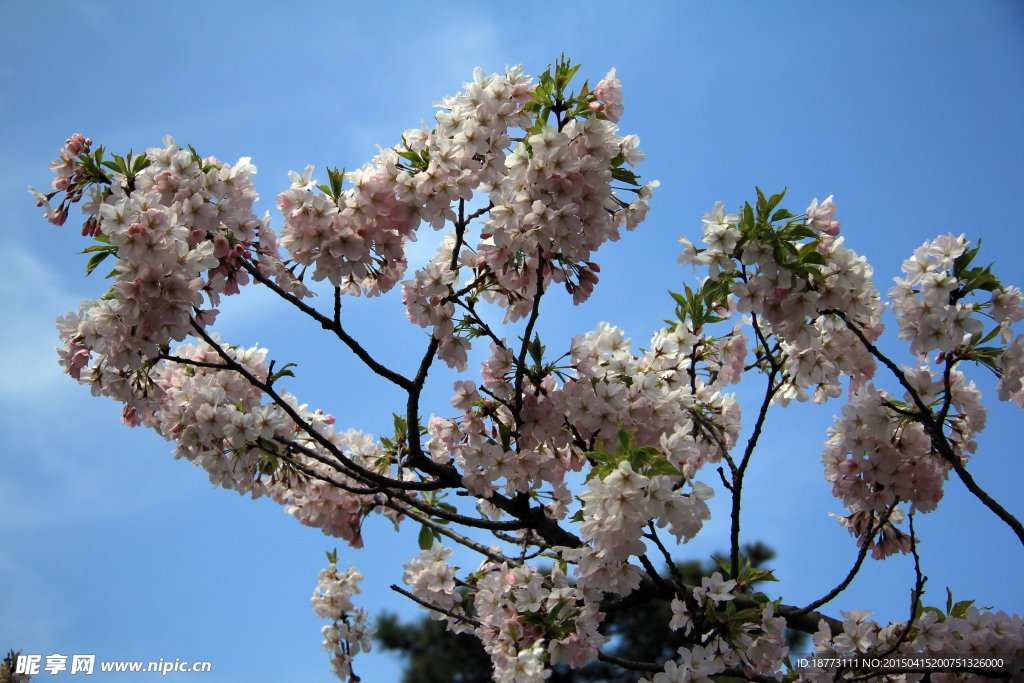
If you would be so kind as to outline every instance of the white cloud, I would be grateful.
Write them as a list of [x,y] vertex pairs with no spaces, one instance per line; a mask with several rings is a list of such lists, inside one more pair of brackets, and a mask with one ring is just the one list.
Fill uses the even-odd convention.
[[59,342],[54,323],[57,316],[78,308],[79,300],[62,286],[60,274],[42,262],[32,253],[16,243],[7,243],[4,249],[7,274],[0,281],[0,299],[3,303],[6,323],[0,331],[0,355],[8,360],[5,370],[0,373],[0,394],[5,400],[15,396],[18,401],[37,401],[46,395],[74,384],[62,379],[54,348]]

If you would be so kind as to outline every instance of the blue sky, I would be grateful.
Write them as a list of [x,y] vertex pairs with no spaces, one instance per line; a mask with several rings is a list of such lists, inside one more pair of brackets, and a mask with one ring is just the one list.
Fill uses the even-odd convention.
[[[647,156],[641,175],[661,181],[647,223],[599,253],[602,282],[584,307],[547,299],[539,333],[549,348],[565,349],[572,335],[609,320],[642,347],[672,309],[666,292],[695,278],[675,263],[679,235],[699,236],[700,218],[718,199],[733,207],[751,198],[755,184],[772,193],[788,185],[787,206],[798,214],[813,199],[835,195],[848,246],[869,257],[882,292],[914,247],[942,232],[967,233],[1007,283],[1024,285],[1024,222],[1017,207],[1024,181],[1024,10],[1018,2],[598,3],[376,3],[160,3],[1,3],[0,60],[0,244],[6,275],[1,281],[0,389],[0,647],[41,654],[96,654],[99,660],[211,660],[207,681],[331,680],[309,600],[334,540],[301,526],[270,501],[251,501],[211,487],[203,473],[171,458],[170,445],[154,434],[119,425],[120,408],[59,375],[53,319],[102,292],[98,277],[84,278],[83,240],[70,220],[63,229],[46,224],[25,187],[49,185],[48,164],[68,136],[79,131],[114,151],[152,147],[167,133],[227,162],[249,155],[257,167],[258,213],[274,208],[273,199],[306,164],[357,167],[434,113],[431,102],[458,91],[478,64],[490,72],[521,62],[535,76],[564,51],[593,83],[615,66],[624,85],[623,134],[638,133]],[[852,541],[827,513],[843,511],[822,476],[820,445],[840,402],[775,409],[751,470],[742,521],[746,540],[764,540],[777,550],[778,595],[802,605],[828,591],[846,574],[855,554]],[[289,390],[338,417],[338,425],[384,435],[401,398],[266,292],[252,291],[224,306],[217,330],[234,343],[270,347],[273,357],[300,364]],[[1010,611],[1024,612],[1023,551],[1012,534],[953,480],[938,511],[918,519],[929,604],[944,603],[944,590]],[[991,415],[971,469],[978,482],[1019,517],[1024,514],[1020,411],[994,401],[994,382],[978,373]],[[418,610],[387,589],[401,578],[400,562],[417,554],[415,533],[397,535],[378,520],[367,527],[367,549],[339,551],[366,574],[361,605],[417,617]],[[345,303],[346,328],[399,369],[410,367],[424,342],[422,332],[406,323],[397,295]],[[913,565],[899,557],[866,566],[852,587],[825,610],[871,608],[882,621],[905,617]],[[727,547],[726,491],[718,491],[710,524],[676,556],[699,559]],[[401,664],[376,653],[357,659],[357,671],[367,683],[397,681]],[[422,412],[445,413],[454,376],[433,370]],[[757,384],[741,391],[749,416]],[[426,233],[413,258],[433,252]],[[884,348],[907,360],[892,339]]]

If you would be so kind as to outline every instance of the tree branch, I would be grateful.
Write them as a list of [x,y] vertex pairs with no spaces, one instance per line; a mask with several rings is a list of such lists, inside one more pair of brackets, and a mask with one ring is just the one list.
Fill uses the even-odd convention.
[[537,291],[534,297],[532,311],[525,330],[523,340],[516,364],[514,384],[514,399],[515,407],[514,414],[518,427],[521,423],[520,414],[522,407],[522,383],[525,370],[525,361],[530,338],[539,313],[540,300],[544,293],[544,280],[543,271],[545,260],[539,251],[538,256],[538,264],[536,273],[537,281]]
[[902,370],[867,339],[858,326],[848,321],[844,312],[829,310],[824,312],[832,313],[844,321],[845,325],[855,334],[868,351],[894,374],[900,383],[912,397],[920,412],[919,419],[931,438],[933,446],[953,468],[967,488],[987,507],[1010,527],[1024,546],[1024,525],[983,490],[966,470],[961,459],[952,449],[942,430],[942,424],[937,424],[930,409],[924,403],[915,389],[911,386]]
[[454,612],[429,603],[417,597],[411,593],[393,584],[389,587],[394,591],[399,593],[428,609],[456,619],[472,625],[478,628],[482,626],[480,622],[465,615]]
[[731,578],[739,577],[739,558],[740,550],[739,541],[741,501],[743,480],[745,472],[762,430],[768,409],[774,396],[781,385],[775,384],[775,378],[779,371],[777,365],[773,362],[768,378],[768,385],[766,391],[753,432],[748,441],[741,463],[734,473],[731,490],[732,496],[731,535],[731,558],[730,562]]
[[349,335],[345,332],[340,323],[340,289],[335,287],[335,320],[329,319],[312,307],[302,302],[299,298],[284,290],[271,280],[260,273],[257,267],[245,260],[241,260],[243,267],[257,280],[318,322],[324,329],[334,332],[339,339],[344,343],[374,372],[402,388],[408,390],[412,383],[403,376],[389,369],[373,359],[367,351]]
[[514,566],[519,566],[521,563],[467,537],[451,530],[446,526],[388,500],[384,505],[430,528],[462,545],[471,549],[489,558],[498,564],[506,562]]
[[883,529],[894,509],[896,504],[885,512],[880,519],[878,527],[874,527],[874,510],[869,513],[869,528],[870,532],[865,538],[854,565],[844,580],[825,596],[811,603],[806,607],[796,612],[793,616],[801,616],[808,613],[829,602],[847,588],[858,572],[865,558],[874,536]]

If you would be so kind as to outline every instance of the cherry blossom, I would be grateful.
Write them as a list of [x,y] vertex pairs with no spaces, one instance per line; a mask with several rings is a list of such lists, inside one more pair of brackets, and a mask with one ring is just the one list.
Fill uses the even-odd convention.
[[[969,601],[926,609],[914,517],[937,510],[954,475],[1024,542],[1024,527],[967,472],[988,418],[974,372],[993,372],[998,399],[1024,406],[1023,294],[973,262],[981,249],[964,236],[940,235],[913,251],[884,301],[867,260],[847,246],[832,196],[798,216],[780,207],[785,191],[729,211],[721,200],[702,216],[700,247],[684,235],[678,264],[703,269],[699,288],[672,294],[674,317],[640,342],[609,322],[546,346],[536,330],[542,302],[563,288],[576,306],[585,303],[600,283],[599,249],[644,224],[658,184],[634,173],[645,157],[636,134],[619,135],[623,87],[613,68],[592,90],[569,91],[577,66],[563,58],[535,79],[519,65],[491,75],[478,68],[457,93],[438,100],[433,123],[410,128],[368,162],[347,172],[329,169],[323,185],[307,165],[276,198],[280,231],[269,211],[257,217],[251,157],[230,164],[180,147],[170,135],[142,156],[112,157],[80,134],[68,138],[51,167],[53,193],[30,192],[50,223],[64,224],[71,204],[81,202],[90,272],[111,256],[110,289],[58,319],[58,362],[75,381],[122,404],[122,422],[155,430],[218,487],[275,501],[300,522],[359,549],[370,513],[419,532],[420,553],[404,564],[400,592],[455,631],[476,635],[491,658],[496,681],[544,682],[558,663],[578,668],[598,659],[651,674],[654,682],[705,681],[716,675],[790,681],[856,678],[854,671],[791,668],[784,630],[811,632],[819,654],[1024,653],[1022,617],[975,608]],[[832,515],[851,535],[859,556],[846,583],[803,609],[755,590],[772,573],[742,562],[738,537],[744,476],[767,416],[796,402],[841,402],[820,457],[826,483],[846,513]],[[222,300],[248,287],[265,287],[338,339],[378,376],[408,393],[406,413],[394,416],[394,433],[377,438],[302,402],[282,385],[294,372],[264,349],[231,344],[213,330]],[[377,359],[343,325],[342,296],[378,297],[398,287],[409,323],[427,332],[417,376],[406,377]],[[907,621],[880,626],[866,609],[842,612],[842,621],[819,611],[852,581],[869,552],[874,562],[902,554],[915,560],[914,608]],[[624,662],[604,654],[603,616],[623,600],[669,603],[671,624],[692,642],[666,662]],[[368,613],[351,604],[363,575],[338,571],[333,552],[313,598],[335,674],[353,681],[352,657],[370,649]],[[719,571],[690,587],[673,575],[670,546],[693,540],[711,519],[710,498],[732,496],[730,552]],[[489,348],[477,378],[454,381],[450,400],[427,418],[419,403],[433,362],[467,373],[474,342]],[[912,361],[900,364],[878,349],[888,306]],[[744,414],[733,386],[746,380],[765,384],[762,404],[746,414],[752,436],[740,443]],[[423,239],[438,244],[428,263],[409,273],[409,242]],[[483,557],[475,571],[452,566],[453,542]],[[315,295],[331,286],[334,314],[320,312]],[[917,681],[920,671],[855,674]],[[949,681],[982,677],[963,669],[935,675]],[[651,554],[670,564],[660,573]]]

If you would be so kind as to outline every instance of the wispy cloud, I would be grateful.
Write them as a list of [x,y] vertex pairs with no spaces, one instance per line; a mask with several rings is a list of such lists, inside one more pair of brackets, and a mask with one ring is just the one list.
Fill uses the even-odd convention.
[[5,264],[7,273],[0,281],[0,299],[4,304],[6,322],[0,333],[0,355],[8,360],[7,370],[0,373],[0,403],[11,400],[35,402],[53,392],[63,392],[64,387],[72,385],[60,383],[61,372],[53,348],[59,343],[54,323],[55,318],[70,310],[77,310],[79,302],[69,290],[61,286],[61,275],[40,261],[31,251],[16,243],[8,243],[5,247]]

